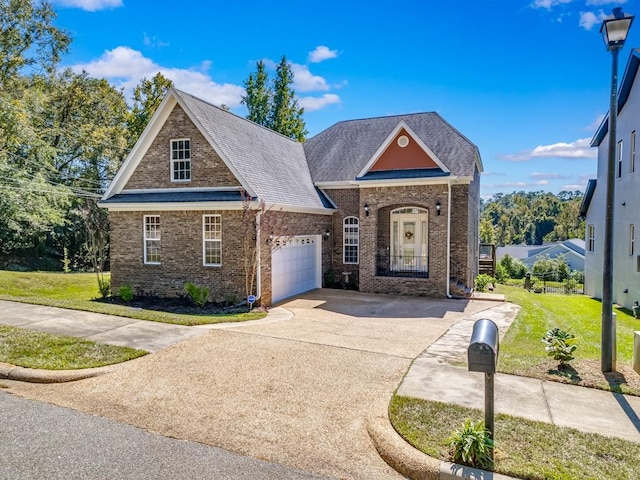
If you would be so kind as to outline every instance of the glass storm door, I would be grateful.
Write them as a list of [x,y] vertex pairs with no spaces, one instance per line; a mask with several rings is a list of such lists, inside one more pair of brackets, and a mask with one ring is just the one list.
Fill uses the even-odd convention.
[[427,210],[416,208],[404,208],[402,209],[394,210],[391,215],[391,259],[390,266],[392,271],[405,272],[427,272],[428,268],[427,255],[427,237]]

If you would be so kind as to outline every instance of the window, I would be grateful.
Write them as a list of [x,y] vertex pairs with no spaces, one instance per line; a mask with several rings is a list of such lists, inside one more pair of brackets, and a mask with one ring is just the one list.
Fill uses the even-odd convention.
[[203,265],[208,266],[221,266],[222,246],[221,215],[203,215]]
[[635,226],[634,224],[630,224],[629,231],[629,256],[633,256],[635,252]]
[[623,144],[622,140],[618,142],[617,147],[617,178],[621,178],[622,176],[622,150]]
[[595,245],[595,227],[593,224],[589,224],[588,226],[587,224],[587,251],[592,252],[594,251]]
[[161,241],[160,216],[153,216],[149,215],[144,217],[144,264],[161,264],[161,259],[160,253],[161,251]]
[[190,139],[180,139],[176,140],[171,140],[171,159],[172,181],[190,181],[191,177],[190,144]]
[[634,173],[635,172],[635,168],[636,146],[636,131],[632,131],[634,132],[631,132],[630,147],[630,173]]
[[348,264],[358,264],[359,260],[359,220],[355,217],[348,217],[344,219],[343,227],[343,263]]

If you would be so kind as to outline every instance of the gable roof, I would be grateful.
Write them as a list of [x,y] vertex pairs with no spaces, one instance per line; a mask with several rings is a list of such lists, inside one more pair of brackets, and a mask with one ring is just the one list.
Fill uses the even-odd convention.
[[[617,101],[617,115],[621,112],[625,105],[628,99],[640,65],[640,49],[632,49],[620,86]],[[609,124],[609,113],[602,121],[591,142],[591,147],[599,146],[608,132]]]
[[155,136],[170,113],[177,104],[181,107],[251,196],[270,204],[300,208],[327,210],[312,181],[308,169],[302,144],[175,88],[171,88],[148,126],[118,173],[103,198],[105,200],[121,191],[147,150],[151,139],[145,138]]
[[587,185],[584,195],[581,202],[579,213],[579,218],[584,219],[586,218],[597,184],[597,179],[589,179]]
[[[364,170],[375,162],[375,158],[380,155],[380,151],[402,124],[406,126],[449,171],[451,175],[458,176],[473,177],[476,167],[482,172],[482,164],[477,147],[435,112],[413,114],[345,121],[341,121],[308,140],[304,145],[304,149],[313,182],[335,182],[356,180]],[[442,169],[445,176],[449,173]]]

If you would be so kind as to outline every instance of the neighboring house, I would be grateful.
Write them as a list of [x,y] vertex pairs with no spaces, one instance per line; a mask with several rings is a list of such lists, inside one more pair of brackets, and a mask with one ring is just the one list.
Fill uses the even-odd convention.
[[245,267],[252,248],[258,248],[255,293],[264,306],[321,286],[326,273],[358,282],[360,291],[444,297],[453,293],[454,285],[473,285],[478,263],[479,181],[482,165],[478,148],[434,112],[340,122],[301,144],[174,88],[170,90],[99,203],[108,209],[111,226],[111,275],[113,291],[127,283],[139,294],[171,296],[181,294],[186,281],[210,287],[212,301],[245,297]]
[[[636,132],[640,132],[640,82],[637,78],[640,61],[640,50],[634,49],[631,53],[624,75],[621,81],[617,103],[617,139],[615,163],[615,185],[613,241],[613,302],[628,308],[632,307],[634,302],[640,300],[640,252],[637,241],[640,237],[640,165],[637,154]],[[605,197],[609,136],[607,116],[599,127],[591,142],[591,146],[598,147],[598,159],[597,180],[590,180],[581,207],[581,214],[585,219],[586,228],[585,293],[598,298],[602,298],[602,285],[605,209]]]
[[553,259],[562,255],[571,270],[576,270],[583,271],[585,259],[585,242],[581,239],[569,239],[562,242],[547,243],[540,245],[516,245],[501,247],[497,247],[496,252],[498,260],[507,254],[522,261],[531,270],[537,260],[547,257]]

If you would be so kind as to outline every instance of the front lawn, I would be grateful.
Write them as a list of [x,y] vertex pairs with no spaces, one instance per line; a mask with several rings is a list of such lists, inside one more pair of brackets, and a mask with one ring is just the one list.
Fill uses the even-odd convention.
[[[601,321],[601,302],[582,295],[567,296],[563,295],[530,293],[523,288],[498,285],[495,292],[504,294],[508,301],[522,306],[520,313],[507,332],[500,346],[498,368],[500,372],[565,382],[619,392],[640,395],[640,376],[631,369],[633,350],[633,331],[640,329],[640,321],[622,309],[613,309],[617,315],[617,372],[603,374],[600,369]],[[578,347],[574,354],[575,358],[566,369],[558,369],[558,363],[548,356],[541,339],[548,330],[557,326],[576,335]]]
[[[624,440],[528,420],[504,415],[495,415],[495,437],[496,441],[495,472],[528,480],[570,480],[595,479],[624,480],[640,478],[640,444]],[[460,429],[466,418],[470,418],[475,422],[485,419],[482,411],[460,406],[405,397],[395,395],[392,400],[389,411],[391,421],[398,433],[414,447],[432,457],[451,462],[446,441],[454,431]]]
[[77,338],[32,331],[30,330],[0,325],[0,362],[30,368],[57,370],[78,369],[97,367],[119,363],[145,355],[147,351],[130,348],[103,344]]
[[196,325],[253,320],[265,317],[265,312],[253,313],[193,314],[175,313],[135,308],[128,306],[96,301],[99,294],[96,275],[92,273],[73,273],[69,274],[53,272],[24,272],[0,271],[0,300],[6,300],[95,312],[137,319],[184,325]]

